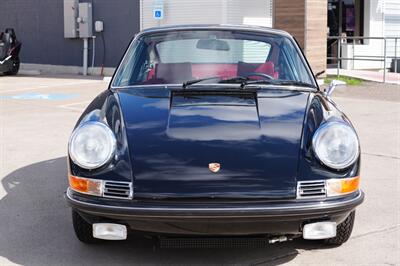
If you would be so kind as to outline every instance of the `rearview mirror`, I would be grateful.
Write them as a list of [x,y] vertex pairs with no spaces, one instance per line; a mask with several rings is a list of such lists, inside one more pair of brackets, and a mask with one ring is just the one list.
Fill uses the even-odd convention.
[[338,80],[332,80],[330,84],[326,90],[325,89],[325,94],[328,98],[331,95],[337,86],[341,86],[346,85],[346,82]]
[[196,48],[201,49],[212,50],[225,51],[229,51],[230,49],[229,44],[225,41],[214,39],[201,39],[197,41]]

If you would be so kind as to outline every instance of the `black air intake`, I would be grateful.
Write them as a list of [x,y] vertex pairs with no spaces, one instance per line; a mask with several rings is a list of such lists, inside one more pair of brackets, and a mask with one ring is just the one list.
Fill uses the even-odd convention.
[[160,248],[175,249],[203,248],[263,248],[268,246],[269,242],[268,238],[264,237],[214,237],[198,237],[192,238],[186,237],[176,238],[165,237],[160,238],[158,243]]

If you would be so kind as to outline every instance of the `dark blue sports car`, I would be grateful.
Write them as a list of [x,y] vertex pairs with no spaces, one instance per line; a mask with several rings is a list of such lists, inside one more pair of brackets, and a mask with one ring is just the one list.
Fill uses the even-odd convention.
[[293,37],[285,32],[261,27],[214,25],[190,25],[149,29],[136,35],[126,52],[107,90],[96,97],[83,113],[69,141],[69,187],[65,196],[72,209],[73,225],[78,239],[88,244],[99,240],[125,240],[131,230],[155,236],[262,236],[272,243],[299,237],[306,239],[324,239],[327,244],[342,244],[350,237],[355,217],[355,207],[362,203],[365,194],[359,189],[360,150],[358,137],[351,123],[329,96],[337,84],[333,82],[326,92],[320,90],[307,62]]

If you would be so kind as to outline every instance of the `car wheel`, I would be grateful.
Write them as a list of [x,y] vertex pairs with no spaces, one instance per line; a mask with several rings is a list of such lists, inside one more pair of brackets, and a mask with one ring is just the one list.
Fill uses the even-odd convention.
[[354,211],[349,214],[349,215],[342,223],[337,226],[337,232],[336,237],[327,239],[324,242],[329,245],[340,245],[346,242],[350,237],[352,232],[355,219],[355,211]]
[[79,213],[73,210],[72,213],[72,217],[73,225],[76,237],[82,242],[88,244],[98,243],[100,240],[93,237],[93,234],[92,225],[83,219],[79,214]]
[[12,67],[10,71],[5,72],[5,75],[17,75],[18,72],[20,67],[20,59],[18,58],[16,58],[12,64]]

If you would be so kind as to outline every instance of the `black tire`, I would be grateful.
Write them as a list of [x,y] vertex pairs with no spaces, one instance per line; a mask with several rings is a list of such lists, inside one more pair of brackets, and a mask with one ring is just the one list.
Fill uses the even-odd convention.
[[355,219],[355,211],[354,211],[349,214],[349,215],[342,223],[337,226],[337,233],[336,237],[327,239],[323,242],[328,245],[341,245],[347,241],[350,237],[352,232]]
[[72,217],[73,225],[76,237],[82,242],[86,244],[91,244],[100,242],[100,240],[93,237],[92,226],[91,224],[86,221],[80,216],[78,212],[72,210]]
[[10,71],[5,72],[5,75],[17,75],[18,72],[20,67],[20,60],[21,59],[17,58],[13,61],[12,66],[12,67]]

